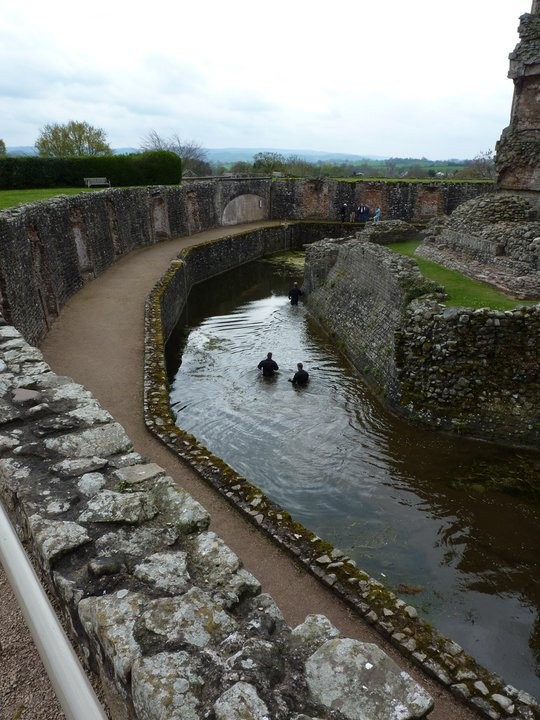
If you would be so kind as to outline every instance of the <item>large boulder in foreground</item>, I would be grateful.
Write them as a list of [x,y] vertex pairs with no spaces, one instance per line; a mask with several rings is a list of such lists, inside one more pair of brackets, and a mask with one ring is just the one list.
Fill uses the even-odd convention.
[[350,639],[333,639],[323,644],[306,662],[306,675],[308,686],[314,700],[331,710],[339,710],[348,720],[411,720],[425,717],[433,708],[433,699],[405,672],[400,670],[394,661],[375,645]]

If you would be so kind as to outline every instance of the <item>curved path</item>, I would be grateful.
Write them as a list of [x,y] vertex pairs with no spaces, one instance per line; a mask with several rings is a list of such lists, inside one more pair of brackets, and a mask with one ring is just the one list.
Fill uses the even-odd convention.
[[70,376],[90,390],[94,396],[124,427],[138,452],[165,468],[169,474],[207,509],[211,517],[211,527],[241,558],[246,568],[260,580],[264,591],[272,595],[283,611],[286,621],[292,626],[302,622],[308,613],[323,613],[348,637],[376,643],[430,692],[436,703],[429,720],[471,720],[480,716],[454,699],[452,695],[400,655],[342,602],[249,523],[226,501],[148,432],[143,422],[143,318],[145,297],[182,248],[224,235],[272,223],[259,223],[218,229],[136,250],[120,260],[102,275],[89,283],[70,299],[41,346],[45,359],[56,373]]

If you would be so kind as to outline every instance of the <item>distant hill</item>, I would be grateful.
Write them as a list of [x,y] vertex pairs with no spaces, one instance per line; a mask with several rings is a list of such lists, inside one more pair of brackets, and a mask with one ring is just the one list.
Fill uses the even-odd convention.
[[224,163],[230,163],[238,161],[252,162],[255,155],[260,152],[268,152],[280,154],[285,157],[291,156],[297,156],[309,162],[339,162],[370,160],[385,160],[386,156],[366,155],[361,155],[349,153],[341,153],[312,150],[306,150],[275,148],[205,148],[209,162]]
[[[297,156],[309,162],[335,162],[340,163],[349,161],[376,160],[385,160],[384,156],[351,154],[345,153],[335,153],[323,151],[274,148],[205,148],[210,163],[233,163],[239,161],[252,162],[255,155],[260,152],[268,152],[277,153],[285,157],[292,156]],[[37,149],[33,146],[8,146],[6,149],[9,156],[32,156],[37,155]],[[140,152],[140,148],[129,147],[113,148],[114,154],[131,154]]]
[[7,155],[16,156],[23,156],[36,155],[37,152],[34,146],[7,146],[6,149]]

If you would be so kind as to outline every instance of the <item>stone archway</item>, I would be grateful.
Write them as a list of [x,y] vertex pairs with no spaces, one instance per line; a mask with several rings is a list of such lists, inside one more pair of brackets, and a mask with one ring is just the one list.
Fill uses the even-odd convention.
[[222,215],[222,225],[232,225],[266,219],[267,215],[267,209],[265,200],[260,195],[252,194],[243,194],[236,197],[227,204],[224,209]]

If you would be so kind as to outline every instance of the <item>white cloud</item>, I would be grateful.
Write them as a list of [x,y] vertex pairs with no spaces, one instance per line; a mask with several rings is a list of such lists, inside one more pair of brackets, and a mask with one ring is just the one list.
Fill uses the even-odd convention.
[[111,146],[137,146],[152,129],[165,136],[175,133],[207,147],[257,146],[401,156],[470,157],[493,146],[508,123],[513,85],[507,78],[508,56],[518,41],[517,28],[520,15],[531,10],[532,0],[455,0],[450,4],[428,0],[382,0],[376,4],[358,0],[339,0],[333,4],[307,0],[258,4],[245,0],[182,4],[169,0],[157,0],[140,8],[127,0],[95,0],[87,6],[67,0],[27,0],[4,7],[0,29],[0,64],[11,71],[0,78],[0,136],[8,146],[33,144],[45,123],[83,120],[103,129]]

